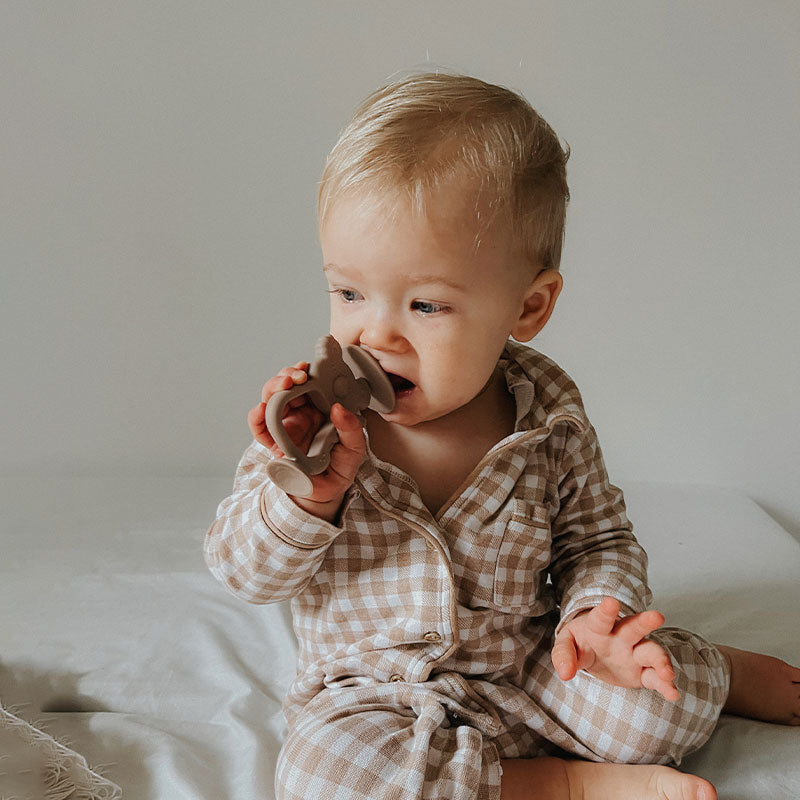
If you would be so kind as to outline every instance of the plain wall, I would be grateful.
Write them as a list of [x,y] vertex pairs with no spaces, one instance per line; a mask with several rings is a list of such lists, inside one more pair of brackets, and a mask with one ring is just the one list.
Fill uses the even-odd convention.
[[0,23],[0,214],[2,393],[0,472],[28,472],[44,489],[64,473],[231,474],[249,438],[244,418],[267,378],[282,365],[308,356],[317,336],[327,331],[327,309],[314,216],[317,181],[327,152],[360,99],[394,74],[430,65],[467,72],[523,92],[570,146],[569,178],[572,195],[563,264],[565,288],[552,321],[533,345],[557,360],[580,385],[615,483],[633,479],[721,485],[748,494],[800,537],[799,305],[800,295],[800,6],[794,2],[430,2],[102,2],[7,2]]

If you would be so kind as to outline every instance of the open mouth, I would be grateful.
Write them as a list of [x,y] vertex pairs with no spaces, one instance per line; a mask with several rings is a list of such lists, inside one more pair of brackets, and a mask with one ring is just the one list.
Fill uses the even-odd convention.
[[415,384],[409,380],[399,375],[392,373],[386,373],[396,394],[410,391],[415,388]]

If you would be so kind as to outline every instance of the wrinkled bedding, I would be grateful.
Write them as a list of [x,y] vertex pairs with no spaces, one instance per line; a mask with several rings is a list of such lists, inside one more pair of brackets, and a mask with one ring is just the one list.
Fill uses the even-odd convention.
[[[250,606],[226,594],[207,572],[202,556],[202,540],[217,504],[230,491],[230,478],[71,478],[42,483],[39,476],[2,478],[0,549],[0,702],[83,755],[89,764],[122,788],[125,798],[185,800],[268,800],[273,797],[273,770],[285,729],[280,702],[294,672],[294,640],[287,606]],[[800,664],[800,544],[747,497],[717,488],[624,482],[630,517],[649,554],[654,606],[666,614],[668,623],[694,630],[712,640],[766,652]],[[779,800],[800,797],[800,730],[725,716],[709,743],[680,767],[713,780],[724,800]]]

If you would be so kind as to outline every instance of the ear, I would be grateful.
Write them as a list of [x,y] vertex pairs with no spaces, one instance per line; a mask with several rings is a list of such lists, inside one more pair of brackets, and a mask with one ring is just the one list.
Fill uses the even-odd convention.
[[539,333],[548,321],[553,311],[557,299],[563,286],[563,278],[559,271],[552,269],[547,269],[539,272],[524,293],[522,309],[519,317],[511,331],[511,336],[519,342],[528,342]]

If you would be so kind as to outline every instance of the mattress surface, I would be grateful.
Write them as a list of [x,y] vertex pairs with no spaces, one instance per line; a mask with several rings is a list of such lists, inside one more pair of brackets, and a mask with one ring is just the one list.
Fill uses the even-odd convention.
[[[231,478],[68,478],[43,483],[21,476],[4,477],[0,491],[3,511],[0,545],[0,701],[64,741],[123,789],[125,798],[169,798],[173,800],[241,800],[273,798],[274,764],[285,732],[280,702],[294,674],[295,644],[287,605],[253,606],[229,596],[209,574],[202,558],[202,540],[219,501],[230,492]],[[636,533],[649,552],[654,603],[670,624],[694,630],[710,640],[769,653],[800,665],[800,544],[748,498],[719,488],[629,483],[623,485]],[[800,730],[724,716],[708,745],[685,760],[681,768],[712,780],[725,800],[780,800],[800,797]]]

